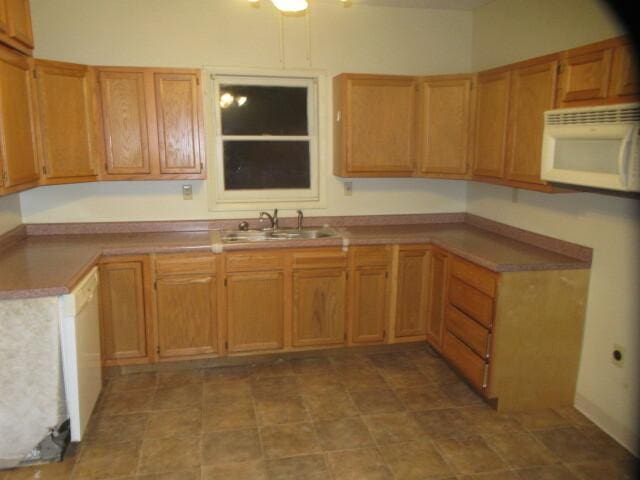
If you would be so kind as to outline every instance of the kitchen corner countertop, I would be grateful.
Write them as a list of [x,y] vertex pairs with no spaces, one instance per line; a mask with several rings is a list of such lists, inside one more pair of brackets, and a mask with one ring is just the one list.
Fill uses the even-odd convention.
[[95,265],[102,255],[136,255],[156,253],[200,252],[279,248],[295,248],[387,244],[430,243],[443,248],[454,254],[497,272],[537,270],[579,269],[590,268],[590,261],[559,253],[463,222],[392,225],[374,225],[339,227],[334,229],[339,233],[338,237],[317,239],[225,244],[221,241],[220,230],[181,232],[81,234],[65,235],[37,235],[29,236],[0,251],[0,299],[12,299],[62,295],[67,294],[90,268]]

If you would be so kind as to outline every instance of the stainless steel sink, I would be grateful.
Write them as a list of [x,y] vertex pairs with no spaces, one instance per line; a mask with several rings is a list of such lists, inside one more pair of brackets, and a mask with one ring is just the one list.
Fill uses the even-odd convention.
[[339,236],[335,230],[328,228],[306,228],[301,230],[293,229],[265,230],[231,230],[222,232],[222,243],[262,242],[265,241],[299,240],[312,239],[329,238]]

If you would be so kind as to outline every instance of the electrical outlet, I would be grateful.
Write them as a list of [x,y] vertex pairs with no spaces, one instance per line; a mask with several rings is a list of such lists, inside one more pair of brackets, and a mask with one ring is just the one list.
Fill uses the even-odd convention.
[[193,195],[192,186],[190,185],[183,185],[182,188],[182,192],[183,200],[191,200],[193,199]]
[[625,348],[619,345],[615,344],[614,343],[613,347],[611,360],[613,364],[619,367],[620,367],[624,366],[625,352]]
[[344,195],[347,196],[352,196],[353,192],[353,183],[351,182],[344,182]]

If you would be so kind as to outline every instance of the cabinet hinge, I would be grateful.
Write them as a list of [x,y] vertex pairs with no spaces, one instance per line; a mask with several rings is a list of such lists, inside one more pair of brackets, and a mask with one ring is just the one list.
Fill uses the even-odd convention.
[[386,330],[383,330],[382,334],[383,332],[383,339],[386,338]]
[[37,77],[37,72],[35,69],[32,71],[33,77],[35,80]]
[[153,284],[153,288],[157,290],[157,281],[154,281]]
[[385,279],[389,278],[388,277],[388,271],[385,271]]
[[228,341],[225,341],[225,350],[228,350]]
[[346,342],[347,338],[347,334],[345,331],[344,335],[344,339]]
[[160,352],[160,347],[158,346],[156,350],[156,352],[159,356]]
[[3,172],[2,175],[2,184],[6,184],[8,176],[7,177],[7,172]]
[[224,281],[224,285],[226,288],[227,284],[227,278],[225,278]]
[[48,174],[47,167],[45,166],[43,166],[42,169],[44,175],[46,176]]
[[564,67],[562,63],[559,63],[557,66],[557,73],[559,74],[563,73],[564,69]]
[[196,77],[196,85],[198,86],[200,85],[200,81],[199,77]]
[[202,162],[200,162],[200,171],[201,173],[204,169],[204,163]]

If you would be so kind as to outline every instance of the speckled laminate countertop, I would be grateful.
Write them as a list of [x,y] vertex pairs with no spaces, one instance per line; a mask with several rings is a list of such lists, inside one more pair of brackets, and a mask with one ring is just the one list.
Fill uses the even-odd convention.
[[565,251],[560,253],[532,244],[530,237],[527,243],[465,222],[391,225],[366,225],[338,227],[339,237],[311,240],[295,240],[228,244],[222,245],[219,230],[184,232],[78,234],[70,235],[41,235],[29,236],[0,251],[0,299],[54,296],[69,293],[74,286],[102,255],[134,255],[155,253],[210,252],[214,245],[227,251],[274,248],[296,248],[353,245],[431,243],[496,272],[510,271],[589,268],[591,262],[582,255],[572,256]]

